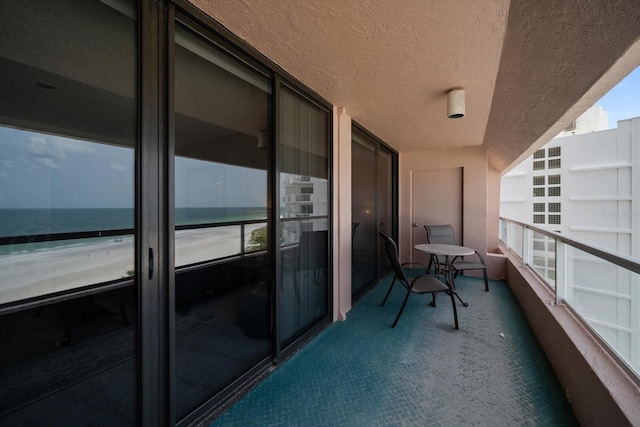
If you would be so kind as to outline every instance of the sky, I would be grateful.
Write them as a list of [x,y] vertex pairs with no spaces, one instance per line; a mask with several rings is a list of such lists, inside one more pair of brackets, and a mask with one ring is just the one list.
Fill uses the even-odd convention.
[[[117,208],[132,207],[134,202],[134,153],[132,149],[19,130],[0,126],[0,208]],[[266,171],[261,171],[188,159],[176,160],[176,207],[263,206],[266,202]],[[640,116],[640,66],[633,71],[597,102],[608,114],[609,128],[617,128],[617,121]]]
[[[134,149],[3,127],[0,125],[0,209],[51,208],[132,208],[134,204]],[[267,196],[266,171],[177,157],[175,163],[175,207],[250,207],[266,206]]]
[[609,123],[609,128],[617,128],[617,121],[636,117],[640,117],[640,67],[638,67],[600,99],[595,105],[600,105],[608,115]]

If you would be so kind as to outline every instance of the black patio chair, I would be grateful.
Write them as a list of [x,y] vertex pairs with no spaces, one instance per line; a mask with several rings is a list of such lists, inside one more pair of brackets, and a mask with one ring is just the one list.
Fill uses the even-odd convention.
[[[481,255],[475,250],[475,254],[470,256],[478,258],[470,260],[463,257],[453,262],[451,266],[453,275],[451,280],[455,280],[459,272],[463,272],[467,270],[482,270],[484,278],[485,287],[485,291],[489,291],[489,288],[486,265]],[[424,225],[427,236],[427,242],[433,244],[443,244],[458,245],[454,233],[452,226],[448,225]],[[430,268],[433,262],[438,272],[444,268],[446,268],[446,262],[445,257],[441,256],[432,255],[429,262],[428,268]]]
[[[394,272],[395,276],[381,305],[384,306],[397,280],[401,283],[407,292],[400,309],[391,327],[395,327],[405,307],[409,297],[412,293],[421,294],[431,294],[432,298],[431,305],[435,307],[436,303],[436,294],[442,292],[450,296],[452,303],[455,324],[455,328],[459,330],[456,304],[454,296],[458,297],[456,293],[451,287],[447,279],[443,276],[425,273],[410,277],[404,267],[409,267],[413,265],[421,266],[426,272],[427,270],[423,264],[417,263],[407,263],[401,264],[399,260],[397,246],[393,239],[383,233],[379,233],[384,240],[385,250],[388,256]],[[463,303],[464,307],[469,304]]]

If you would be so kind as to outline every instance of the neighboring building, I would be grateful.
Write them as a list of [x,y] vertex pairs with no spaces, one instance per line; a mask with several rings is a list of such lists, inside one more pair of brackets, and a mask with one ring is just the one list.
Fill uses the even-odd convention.
[[591,243],[597,246],[640,258],[640,229],[638,201],[640,201],[640,179],[634,171],[640,158],[637,148],[640,144],[640,118],[619,121],[617,129],[601,130],[607,123],[606,113],[598,106],[594,106],[576,120],[570,130],[564,131],[504,176],[501,181],[500,216],[545,227]]
[[326,180],[314,177],[303,175],[294,175],[292,174],[283,176],[282,190],[283,218],[308,218],[303,221],[287,221],[283,229],[283,243],[297,243],[300,238],[300,234],[305,231],[312,231],[318,229],[326,229],[326,221],[320,221],[323,223],[315,227],[312,217],[319,215],[326,215],[328,207],[327,190]]
[[[562,233],[600,248],[640,258],[640,149],[640,117],[619,121],[617,129],[597,130],[605,121],[601,107],[594,107],[577,120],[572,130],[576,134],[566,138],[567,130],[544,146],[502,178],[500,212],[502,217],[528,223]],[[555,280],[565,280],[571,295],[564,295],[580,313],[615,350],[637,366],[639,336],[633,332],[637,319],[633,313],[640,313],[638,299],[633,297],[638,282],[626,272],[578,250],[566,249],[565,256],[572,268],[557,266],[565,260],[558,259],[555,240],[533,232],[526,262],[555,288],[566,288]],[[556,278],[556,267],[565,273]]]
[[582,114],[561,132],[556,137],[556,138],[568,136],[584,134],[608,129],[608,115],[602,107],[598,105],[594,105]]

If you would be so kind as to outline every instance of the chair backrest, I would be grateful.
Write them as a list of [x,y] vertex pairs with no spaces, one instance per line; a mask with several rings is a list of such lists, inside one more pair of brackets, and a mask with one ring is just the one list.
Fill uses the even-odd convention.
[[396,244],[391,237],[383,233],[379,233],[382,238],[383,238],[385,250],[387,254],[397,279],[406,287],[409,287],[409,281],[403,268],[399,260],[398,252]]
[[427,235],[427,239],[428,243],[433,244],[446,244],[457,245],[456,239],[454,233],[452,226],[447,224],[447,225],[424,225]]

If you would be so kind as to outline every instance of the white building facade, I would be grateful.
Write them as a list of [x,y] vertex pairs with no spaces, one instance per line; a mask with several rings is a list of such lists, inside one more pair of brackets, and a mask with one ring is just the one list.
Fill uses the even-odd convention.
[[[597,130],[605,121],[601,107],[594,107],[578,119],[573,126],[563,132],[503,177],[501,183],[500,216],[548,229],[588,243],[593,246],[635,257],[640,257],[640,117],[619,121],[617,129]],[[557,257],[555,241],[535,233],[529,243],[530,257],[527,261],[551,286],[567,290],[564,299],[577,308],[587,321],[636,369],[640,366],[640,293],[640,284],[635,276],[625,270],[576,250],[563,254],[564,258]],[[556,278],[556,263],[567,261],[573,268],[559,268],[565,276]],[[566,283],[556,283],[556,279]]]
[[501,181],[500,215],[506,218],[534,224],[592,243],[596,246],[636,257],[640,257],[640,158],[640,117],[619,121],[617,129],[600,130],[607,122],[606,113],[597,105],[575,120],[575,125],[552,140],[504,176]]

